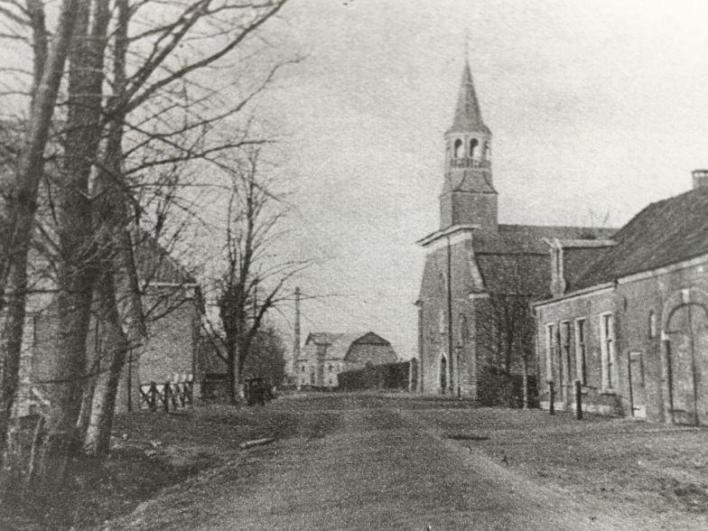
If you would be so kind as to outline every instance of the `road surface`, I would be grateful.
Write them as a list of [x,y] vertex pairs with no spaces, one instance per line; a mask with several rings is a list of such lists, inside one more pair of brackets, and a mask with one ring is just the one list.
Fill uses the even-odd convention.
[[473,448],[469,449],[416,419],[418,408],[446,408],[445,402],[386,399],[359,395],[333,395],[328,397],[280,400],[267,407],[294,409],[300,421],[299,436],[245,451],[239,459],[141,507],[127,519],[121,521],[120,527],[136,529],[176,528],[189,529],[432,529],[646,529],[647,522],[631,521],[628,516],[610,511],[597,500],[575,499],[566,491],[533,482],[513,472],[501,462],[494,461]]

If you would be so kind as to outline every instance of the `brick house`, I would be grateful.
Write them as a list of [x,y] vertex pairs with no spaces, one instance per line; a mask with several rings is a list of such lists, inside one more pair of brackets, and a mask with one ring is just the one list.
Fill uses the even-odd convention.
[[485,403],[509,403],[512,399],[514,381],[520,382],[525,371],[532,378],[536,373],[532,340],[534,326],[528,303],[546,294],[550,280],[547,246],[543,242],[544,238],[578,239],[604,237],[612,232],[598,228],[499,224],[497,212],[498,195],[494,187],[491,164],[492,132],[483,122],[469,66],[465,64],[456,108],[452,125],[445,134],[446,155],[442,192],[440,196],[440,228],[418,242],[427,252],[418,301],[418,390],[424,393],[451,393],[478,399]]
[[[590,411],[649,419],[657,422],[701,424],[708,421],[708,213],[708,171],[693,172],[694,190],[649,205],[612,237],[589,246],[580,242],[549,240],[552,276],[550,297],[534,304],[540,377],[543,382],[553,382],[554,406],[560,409],[574,407],[573,381],[580,380],[584,407]],[[541,407],[549,408],[551,387],[544,385],[541,394]]]
[[298,389],[305,388],[333,389],[338,387],[337,375],[342,372],[360,369],[372,365],[377,365],[396,362],[398,358],[389,341],[372,332],[364,333],[332,333],[320,332],[309,334],[305,342],[301,355],[295,362]]
[[[194,278],[150,236],[142,234],[137,238],[134,253],[142,294],[143,309],[146,315],[148,338],[140,345],[131,350],[121,379],[116,405],[116,412],[140,407],[140,388],[154,381],[159,384],[193,381],[196,346],[199,340],[199,325],[203,309],[201,292]],[[36,274],[35,288],[40,287],[39,292],[28,297],[20,371],[20,387],[18,391],[17,411],[20,416],[31,413],[34,407],[45,400],[43,388],[49,386],[54,359],[52,350],[56,336],[61,332],[57,329],[56,308],[53,295],[53,281],[49,276]],[[97,370],[91,364],[100,348],[101,331],[98,321],[92,319],[87,339],[88,370]],[[34,266],[44,263],[42,257],[33,256]]]

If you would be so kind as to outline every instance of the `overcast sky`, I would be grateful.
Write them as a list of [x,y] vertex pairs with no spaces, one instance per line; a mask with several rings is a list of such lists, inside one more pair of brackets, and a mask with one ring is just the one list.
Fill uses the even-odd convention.
[[303,304],[303,332],[373,330],[392,341],[402,358],[416,354],[416,301],[424,257],[415,241],[438,228],[438,199],[443,177],[443,131],[450,125],[462,69],[464,33],[469,32],[469,58],[484,119],[493,132],[493,172],[503,223],[552,224],[593,224],[609,216],[609,226],[620,226],[648,203],[689,189],[691,169],[708,166],[708,31],[708,4],[700,1],[438,0],[295,0],[283,11],[286,44],[308,56],[261,105],[279,123],[288,160],[283,169],[297,189],[291,246],[330,260],[312,270],[302,283],[305,293],[333,293],[339,296]]

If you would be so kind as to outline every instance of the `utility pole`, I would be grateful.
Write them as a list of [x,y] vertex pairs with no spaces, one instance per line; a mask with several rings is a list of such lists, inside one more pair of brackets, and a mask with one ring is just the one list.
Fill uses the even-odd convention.
[[296,287],[295,292],[295,313],[294,334],[293,357],[292,362],[293,372],[295,376],[298,390],[301,388],[300,375],[298,372],[298,367],[297,363],[300,356],[300,300],[301,292],[299,287]]

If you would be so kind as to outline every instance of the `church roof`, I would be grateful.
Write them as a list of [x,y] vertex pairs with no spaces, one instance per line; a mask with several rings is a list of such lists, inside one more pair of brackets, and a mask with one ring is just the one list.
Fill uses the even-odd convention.
[[487,133],[491,132],[483,122],[480,108],[473,82],[472,76],[468,62],[465,62],[453,123],[448,132],[460,132],[481,131]]
[[550,284],[550,260],[548,244],[543,239],[579,240],[584,239],[605,239],[613,233],[614,229],[591,227],[516,225],[499,225],[497,234],[481,232],[474,235],[474,252],[483,284],[483,290],[490,293],[519,295],[533,297],[547,296]]
[[483,289],[474,290],[482,293],[501,294],[531,297],[541,297],[547,295],[550,283],[550,273],[548,252],[546,255],[516,253],[518,254],[484,254],[476,256],[476,261],[483,283]]
[[576,282],[575,289],[587,288],[633,274],[652,270],[687,260],[708,253],[708,188],[698,188],[680,195],[650,204],[639,213],[611,238],[618,244],[603,251],[599,257],[588,265]]
[[560,239],[564,240],[585,239],[604,239],[609,237],[617,230],[597,227],[554,226],[520,225],[508,225],[500,224],[497,233],[479,232],[474,236],[475,248],[475,254],[536,254],[548,256],[549,251],[544,239]]

